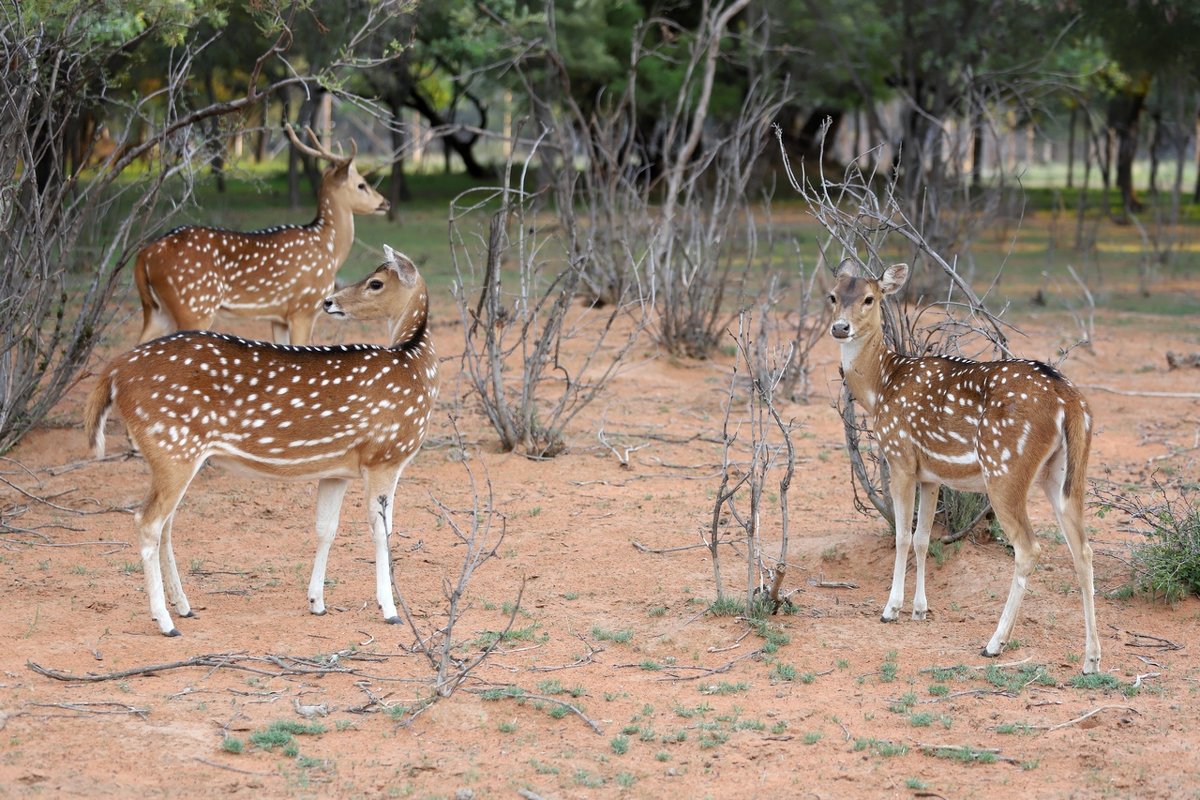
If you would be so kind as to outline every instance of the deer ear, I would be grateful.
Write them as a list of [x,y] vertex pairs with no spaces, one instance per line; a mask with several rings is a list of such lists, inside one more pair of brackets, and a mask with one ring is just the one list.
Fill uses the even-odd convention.
[[861,277],[861,271],[856,261],[851,258],[846,258],[840,264],[835,273],[835,278],[839,279],[843,277],[854,278]]
[[880,288],[885,295],[890,295],[899,291],[904,285],[908,276],[909,270],[908,265],[903,263],[898,263],[887,268],[880,279],[879,284]]
[[405,286],[411,287],[416,284],[417,272],[415,265],[408,257],[395,251],[389,246],[384,243],[383,247],[385,258],[384,266],[395,273]]

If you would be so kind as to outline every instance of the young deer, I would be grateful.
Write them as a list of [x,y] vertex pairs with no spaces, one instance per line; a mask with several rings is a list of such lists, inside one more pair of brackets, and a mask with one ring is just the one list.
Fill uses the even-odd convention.
[[[348,256],[355,236],[353,215],[385,213],[391,204],[358,174],[353,162],[357,149],[352,139],[349,155],[343,157],[305,145],[288,126],[286,130],[294,145],[305,154],[332,162],[325,171],[318,192],[317,218],[307,225],[284,225],[248,233],[193,226],[179,227],[143,248],[137,256],[134,274],[143,310],[142,343],[177,330],[210,328],[218,310],[236,316],[270,320],[276,343],[309,344],[320,303],[335,288],[335,275]],[[309,128],[304,129],[319,149],[318,139]]]
[[[858,276],[852,265],[841,268],[828,299],[835,314],[830,333],[840,344],[842,373],[851,394],[869,415],[891,473],[890,490],[896,522],[896,557],[890,594],[881,621],[896,621],[903,603],[906,566],[910,542],[916,551],[916,583],[912,618],[926,617],[925,564],[939,485],[965,491],[986,492],[1015,553],[1015,573],[999,625],[983,651],[984,656],[998,656],[1011,635],[1029,576],[1037,563],[1040,548],[1025,509],[1031,485],[1039,484],[1049,499],[1070,548],[1081,592],[1085,627],[1084,673],[1099,670],[1100,650],[1094,614],[1092,554],[1083,526],[1083,499],[1092,423],[1084,397],[1054,368],[1036,361],[1018,360],[976,362],[961,358],[900,356],[886,348],[881,325],[882,298],[898,291],[907,279],[908,265],[898,264],[888,268],[880,279]],[[914,489],[921,495],[914,541],[912,530]]]
[[422,444],[436,393],[437,362],[427,327],[428,290],[412,261],[385,246],[386,262],[365,279],[323,300],[325,312],[338,318],[389,319],[392,345],[291,346],[257,342],[211,332],[184,332],[143,344],[112,361],[88,399],[85,412],[85,431],[98,456],[104,452],[104,420],[114,404],[151,471],[151,489],[136,517],[147,594],[152,615],[165,635],[179,635],[164,601],[163,575],[167,575],[166,594],[180,617],[194,616],[179,579],[171,541],[172,518],[191,480],[207,459],[254,476],[283,480],[318,480],[316,527],[318,546],[307,594],[311,613],[325,614],[323,589],[328,555],[337,529],[342,498],[352,478],[363,478],[375,551],[376,597],[387,622],[398,622],[391,586],[388,539],[393,513],[392,499],[401,473]]

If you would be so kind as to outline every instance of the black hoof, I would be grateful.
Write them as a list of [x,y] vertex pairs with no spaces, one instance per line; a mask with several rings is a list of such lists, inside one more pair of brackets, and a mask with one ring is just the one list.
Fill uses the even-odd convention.
[[402,624],[402,620],[397,616],[393,616],[391,617],[386,617],[384,621],[388,624]]
[[980,655],[987,658],[999,658],[1000,653],[993,654],[988,652],[986,646],[980,651]]
[[898,621],[898,617],[894,619],[890,618],[886,616],[881,616],[880,622],[885,624],[892,623]]
[[182,618],[195,618],[197,616],[193,610],[189,610],[186,614],[178,614]]
[[172,628],[170,631],[163,634],[168,637],[178,637],[182,635],[178,629]]

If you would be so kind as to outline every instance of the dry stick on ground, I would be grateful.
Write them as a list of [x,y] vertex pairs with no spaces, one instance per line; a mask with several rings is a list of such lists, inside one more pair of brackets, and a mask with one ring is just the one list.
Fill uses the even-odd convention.
[[696,675],[688,676],[671,676],[655,679],[661,682],[667,682],[690,681],[726,672],[739,662],[760,655],[763,649],[759,648],[755,650],[742,655],[718,667],[704,669]]
[[[293,657],[272,655],[252,656],[243,651],[200,655],[184,660],[97,674],[92,673],[80,675],[46,667],[31,661],[26,662],[27,668],[46,677],[61,681],[92,683],[153,674],[170,670],[193,667],[210,667],[210,673],[220,669],[233,669],[273,677],[309,676],[331,674],[349,674],[379,680],[408,680],[390,677],[369,675],[353,668],[333,664],[323,667],[304,667],[287,666],[288,661],[302,663]],[[347,650],[337,654],[341,660],[363,660],[363,655]],[[279,671],[250,666],[244,662],[268,663],[280,667]]]
[[1105,392],[1123,396],[1142,397],[1176,398],[1183,399],[1200,399],[1200,393],[1190,392],[1169,392],[1122,390],[1102,385],[1092,384],[1079,384],[1079,388]]
[[146,708],[140,708],[126,704],[112,701],[96,701],[92,702],[80,701],[78,702],[48,703],[35,702],[25,703],[27,707],[57,708],[87,714],[105,714],[135,715],[144,719],[150,710]]
[[247,770],[198,757],[194,757],[194,760],[209,766],[226,770],[241,774],[260,777],[274,777],[277,773],[253,771]]
[[1138,714],[1142,713],[1133,707],[1118,705],[1104,705],[1096,708],[1068,721],[1051,726],[1029,726],[1035,728],[1044,729],[1047,733],[1074,725],[1093,716],[1106,710],[1123,710]]

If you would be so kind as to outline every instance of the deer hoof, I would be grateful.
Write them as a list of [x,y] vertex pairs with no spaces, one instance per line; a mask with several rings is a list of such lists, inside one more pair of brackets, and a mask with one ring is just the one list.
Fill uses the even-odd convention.
[[880,618],[881,623],[892,623],[898,621],[898,615],[890,616],[885,612]]
[[[986,646],[980,651],[980,655],[987,658],[996,658],[1000,656],[1000,652],[993,653],[989,652],[988,648]],[[1002,653],[1003,648],[1001,648]]]
[[395,625],[402,624],[402,620],[397,616],[392,616],[390,617],[385,617],[385,621],[387,624],[391,624]]
[[311,614],[318,616],[325,616],[327,612],[324,608],[320,610],[311,610]]
[[927,618],[927,610],[923,610],[919,611],[915,610],[912,613],[912,619],[915,621],[925,621]]
[[165,636],[170,637],[177,637],[181,636],[180,630],[173,628],[169,631],[164,633]]
[[189,609],[187,613],[181,613],[177,615],[183,618],[196,618],[196,615],[194,611]]

